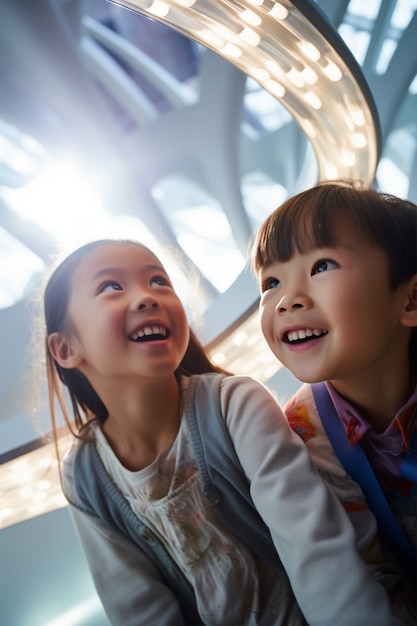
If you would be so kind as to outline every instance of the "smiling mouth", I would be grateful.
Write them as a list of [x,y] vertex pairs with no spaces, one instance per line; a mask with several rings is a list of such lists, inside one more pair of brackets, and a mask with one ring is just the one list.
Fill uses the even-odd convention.
[[328,331],[316,329],[299,329],[299,330],[287,332],[284,336],[284,342],[291,344],[295,344],[304,343],[318,338],[328,334]]
[[145,342],[161,340],[166,339],[169,335],[168,329],[163,326],[159,325],[147,325],[136,331],[131,334],[128,339],[134,342]]

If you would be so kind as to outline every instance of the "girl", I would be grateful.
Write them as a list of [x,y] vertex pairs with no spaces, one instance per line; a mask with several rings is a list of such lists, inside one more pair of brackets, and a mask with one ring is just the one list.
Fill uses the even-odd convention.
[[[369,508],[377,517],[385,555],[385,582],[398,615],[404,615],[405,623],[416,624],[417,540],[417,269],[417,204],[368,188],[355,181],[334,181],[319,184],[288,199],[271,214],[259,229],[253,249],[253,265],[258,276],[261,293],[260,317],[263,334],[275,356],[304,384],[284,408],[289,423],[305,442],[314,463],[331,488],[339,497],[357,527]],[[402,566],[405,576],[393,564],[392,553]]]
[[270,392],[250,378],[226,375],[211,363],[189,327],[183,307],[162,264],[149,249],[135,242],[102,240],[85,245],[62,262],[49,279],[44,296],[48,377],[54,425],[54,393],[59,397],[68,426],[70,421],[60,383],[67,387],[74,414],[76,442],[63,464],[63,487],[100,597],[112,624],[157,626],[257,624],[290,626],[300,624],[361,626],[396,624],[384,592],[358,556],[353,530],[339,502],[326,488],[313,469],[304,446],[291,431]]

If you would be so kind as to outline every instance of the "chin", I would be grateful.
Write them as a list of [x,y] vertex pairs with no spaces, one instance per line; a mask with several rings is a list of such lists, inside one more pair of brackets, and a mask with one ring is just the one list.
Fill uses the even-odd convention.
[[311,384],[315,383],[320,382],[327,379],[322,376],[316,375],[312,375],[311,372],[307,373],[304,374],[300,373],[291,372],[295,378],[301,382]]

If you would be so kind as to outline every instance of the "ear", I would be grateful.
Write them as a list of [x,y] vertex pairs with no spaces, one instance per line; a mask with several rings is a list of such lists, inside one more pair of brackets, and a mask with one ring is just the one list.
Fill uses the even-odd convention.
[[404,326],[411,327],[417,327],[417,273],[407,282],[407,301],[401,318],[401,322]]
[[48,336],[48,347],[52,356],[60,366],[66,369],[71,369],[79,367],[83,359],[81,354],[79,352],[64,334],[57,332],[55,332]]

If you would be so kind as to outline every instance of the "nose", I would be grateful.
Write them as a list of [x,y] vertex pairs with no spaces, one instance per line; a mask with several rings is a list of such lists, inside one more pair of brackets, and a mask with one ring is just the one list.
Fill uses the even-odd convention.
[[138,309],[140,310],[148,308],[158,308],[158,303],[155,301],[147,303],[143,302],[140,303]]
[[276,311],[278,314],[282,314],[286,312],[292,312],[296,311],[300,309],[307,309],[311,308],[312,303],[310,297],[305,294],[297,293],[287,293],[281,297],[279,301],[276,306]]
[[153,309],[159,309],[159,304],[156,298],[149,294],[144,295],[142,294],[133,300],[132,304],[132,308],[136,310],[146,310],[150,308]]

